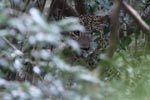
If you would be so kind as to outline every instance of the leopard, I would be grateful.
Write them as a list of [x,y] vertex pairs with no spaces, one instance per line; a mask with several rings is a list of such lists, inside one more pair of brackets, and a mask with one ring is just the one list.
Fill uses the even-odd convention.
[[[83,32],[78,31],[69,32],[68,35],[73,39],[77,41],[80,46],[81,51],[80,55],[76,55],[75,53],[71,53],[71,56],[69,56],[67,60],[72,64],[78,63],[82,65],[82,64],[86,66],[89,70],[91,70],[95,69],[96,65],[99,60],[99,54],[103,53],[106,49],[109,43],[109,34],[106,34],[110,32],[104,31],[105,30],[109,30],[109,16],[105,16],[87,15],[81,15],[77,18],[79,18],[79,22],[83,27],[84,25],[85,31]],[[107,25],[108,23],[108,27]],[[66,55],[66,53],[64,54]]]
[[85,32],[83,32],[75,31],[70,33],[73,37],[77,37],[75,39],[75,41],[76,39],[79,44],[81,48],[82,49],[86,49],[86,50],[91,48],[91,43],[92,41],[96,42],[97,45],[97,49],[102,50],[104,50],[107,45],[108,45],[109,37],[109,36],[105,30],[108,30],[110,21],[108,20],[110,19],[109,16],[105,16],[89,15],[81,15],[80,14],[79,19],[80,24],[84,26],[85,28]]

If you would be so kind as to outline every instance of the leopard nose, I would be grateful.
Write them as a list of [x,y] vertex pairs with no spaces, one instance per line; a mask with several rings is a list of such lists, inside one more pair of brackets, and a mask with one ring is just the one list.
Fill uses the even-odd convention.
[[79,44],[81,49],[88,50],[90,47],[90,40],[91,42],[90,36],[89,36],[86,34],[82,33],[79,37],[77,41],[78,41]]

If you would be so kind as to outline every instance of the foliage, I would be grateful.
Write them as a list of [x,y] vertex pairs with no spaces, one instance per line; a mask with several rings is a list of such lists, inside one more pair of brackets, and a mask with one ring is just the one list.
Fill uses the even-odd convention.
[[[34,9],[30,10],[29,14],[25,14],[20,16],[12,17],[9,14],[9,9],[5,8],[1,8],[1,33],[0,37],[1,43],[0,48],[1,55],[0,53],[1,80],[0,78],[1,96],[2,100],[25,100],[29,99],[36,100],[50,99],[55,100],[61,99],[70,100],[88,99],[93,98],[97,98],[101,95],[94,92],[85,93],[84,89],[88,89],[89,84],[96,85],[98,88],[102,84],[100,80],[93,76],[89,74],[89,71],[77,65],[76,66],[72,66],[63,61],[63,59],[60,59],[59,55],[64,48],[69,48],[71,47],[75,54],[79,54],[80,52],[79,46],[76,41],[73,40],[68,37],[64,37],[61,33],[63,32],[72,31],[77,29],[83,32],[84,28],[79,23],[77,18],[68,18],[55,22],[47,23],[45,19],[41,15],[38,10]],[[24,79],[28,82],[16,82],[23,79]],[[88,94],[92,94],[95,93],[94,95],[86,95]],[[4,80],[6,79],[11,80],[11,81]],[[53,51],[51,48],[52,45]]]
[[[0,96],[2,100],[147,100],[150,98],[149,94],[150,90],[149,88],[150,82],[149,80],[150,76],[149,72],[150,60],[150,56],[149,52],[145,52],[145,38],[143,34],[140,30],[135,27],[134,28],[136,35],[134,34],[123,38],[120,42],[120,46],[115,53],[112,59],[106,60],[105,58],[105,54],[96,53],[100,60],[96,60],[97,67],[93,70],[88,70],[86,67],[86,60],[82,66],[75,64],[80,64],[80,61],[72,61],[77,63],[72,65],[66,58],[72,56],[70,53],[78,57],[81,53],[81,50],[77,42],[69,37],[62,34],[63,33],[73,31],[75,30],[84,31],[84,27],[79,24],[79,19],[74,17],[70,17],[57,21],[47,22],[46,19],[37,9],[33,8],[29,10],[29,13],[19,14],[17,16],[11,13],[11,11],[8,7],[9,3],[5,1],[0,1]],[[107,2],[106,9],[110,3],[106,0],[106,4]],[[95,32],[95,37],[100,37]],[[99,3],[98,0],[94,3]],[[92,6],[95,7],[95,4]]]

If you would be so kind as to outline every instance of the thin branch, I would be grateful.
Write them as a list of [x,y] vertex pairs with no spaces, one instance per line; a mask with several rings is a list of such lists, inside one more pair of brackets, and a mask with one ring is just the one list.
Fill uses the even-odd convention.
[[8,45],[16,51],[17,51],[18,56],[19,55],[23,55],[23,52],[16,47],[14,47],[16,46],[12,44],[9,40],[4,37],[1,37]]
[[4,37],[1,37],[9,46],[15,50],[18,50],[11,42]]
[[118,37],[119,39],[119,27],[120,29],[119,24],[119,17],[121,6],[121,4],[122,0],[114,0],[114,3],[112,8],[111,17],[111,25],[112,23],[111,29],[110,40],[110,44],[108,48],[108,50],[107,57],[110,58],[112,57],[114,53],[117,48],[119,41]]
[[143,19],[147,19],[150,20],[150,15],[149,17],[150,13],[150,6],[146,7],[146,8],[142,13],[141,11],[141,16]]
[[36,3],[37,9],[38,7],[41,12],[42,12],[45,6],[46,2],[46,0],[37,0]]
[[141,17],[136,10],[135,10],[128,4],[124,1],[122,1],[123,9],[124,7],[125,11],[127,11],[134,19],[138,24],[142,30],[146,33],[150,33],[150,28],[148,24],[146,24],[146,23]]

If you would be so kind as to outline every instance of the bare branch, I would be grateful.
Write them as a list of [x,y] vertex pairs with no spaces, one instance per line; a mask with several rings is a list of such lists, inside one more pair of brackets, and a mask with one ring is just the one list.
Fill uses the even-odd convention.
[[150,31],[150,29],[149,25],[145,23],[145,22],[141,17],[136,10],[135,10],[129,5],[124,1],[122,1],[123,8],[131,15],[138,24],[142,30],[146,33],[149,33]]
[[119,17],[121,6],[121,4],[122,0],[114,0],[114,2],[111,14],[111,25],[112,23],[110,38],[110,45],[109,45],[107,57],[110,58],[112,57],[117,47],[119,41],[118,37],[119,39]]
[[141,16],[143,19],[147,19],[150,20],[150,15],[149,17],[150,13],[150,6],[148,6],[142,13],[141,11]]
[[14,46],[16,45],[14,45],[8,40],[4,37],[1,37],[9,46],[17,52],[17,54],[22,56],[23,54],[23,52],[16,47]]

